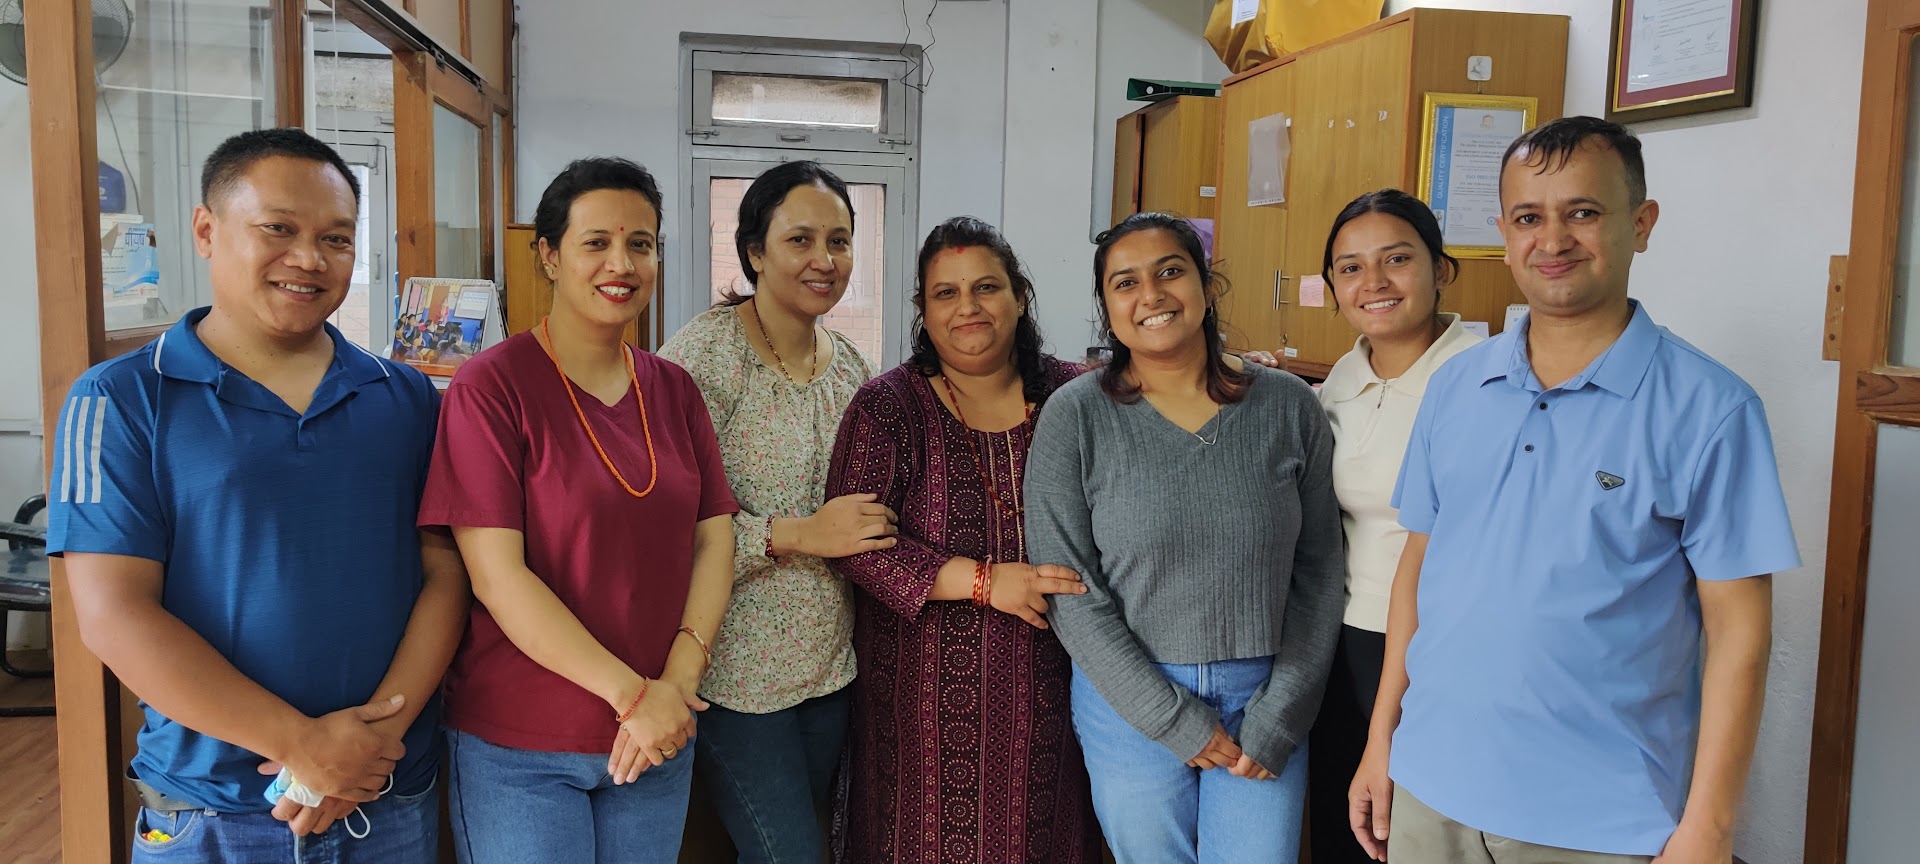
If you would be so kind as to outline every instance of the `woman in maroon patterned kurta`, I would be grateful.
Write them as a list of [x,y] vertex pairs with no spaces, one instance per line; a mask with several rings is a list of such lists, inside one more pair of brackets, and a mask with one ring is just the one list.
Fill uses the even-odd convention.
[[1030,311],[1031,285],[999,232],[977,220],[960,217],[933,229],[921,251],[916,305],[923,315],[912,360],[871,381],[855,397],[841,425],[828,481],[828,496],[871,492],[900,515],[898,546],[832,562],[857,587],[854,644],[858,662],[849,753],[851,768],[841,847],[844,862],[1069,863],[1098,860],[1099,836],[1068,704],[1070,660],[1044,624],[1045,594],[1083,591],[1071,571],[1027,565],[1019,493],[1034,415],[1049,394],[1082,370],[1044,355]]

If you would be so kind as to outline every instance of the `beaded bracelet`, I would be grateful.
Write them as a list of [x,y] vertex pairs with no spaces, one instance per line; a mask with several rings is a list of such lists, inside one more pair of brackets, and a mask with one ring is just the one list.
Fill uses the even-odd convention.
[[681,626],[677,632],[686,634],[692,637],[702,652],[707,665],[711,666],[712,661],[710,648],[707,643],[693,628],[686,626]]
[[976,563],[972,602],[979,607],[984,607],[989,604],[990,596],[990,569],[992,565],[990,557]]
[[618,715],[616,719],[616,724],[624,724],[633,716],[650,687],[650,680],[643,678],[641,688],[625,711]]

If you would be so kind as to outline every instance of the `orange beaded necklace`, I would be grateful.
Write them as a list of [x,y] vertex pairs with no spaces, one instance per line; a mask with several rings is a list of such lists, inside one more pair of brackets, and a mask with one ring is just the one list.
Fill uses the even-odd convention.
[[638,381],[631,349],[622,344],[623,356],[636,397],[652,476],[645,489],[636,491],[624,478],[612,462],[598,439],[581,407],[572,383],[567,377],[553,348],[548,319],[543,318],[541,329],[545,340],[542,346],[552,362],[575,410],[578,420],[604,465],[623,489],[634,498],[644,498],[652,491],[658,478],[657,464],[643,394]]

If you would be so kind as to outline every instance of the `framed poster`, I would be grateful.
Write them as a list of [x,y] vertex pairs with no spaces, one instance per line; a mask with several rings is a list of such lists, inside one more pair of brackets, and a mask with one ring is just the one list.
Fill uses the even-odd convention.
[[1759,0],[1614,0],[1609,59],[1606,119],[1626,123],[1751,106]]
[[436,379],[450,378],[461,364],[476,354],[490,342],[498,339],[499,313],[494,282],[484,280],[449,279],[414,277],[407,280],[396,300],[395,326],[387,352],[390,359],[408,364]]
[[1537,98],[1493,95],[1427,93],[1425,99],[1417,195],[1429,204],[1440,224],[1447,253],[1459,258],[1498,258],[1506,253],[1500,232],[1499,178],[1506,147],[1536,124]]

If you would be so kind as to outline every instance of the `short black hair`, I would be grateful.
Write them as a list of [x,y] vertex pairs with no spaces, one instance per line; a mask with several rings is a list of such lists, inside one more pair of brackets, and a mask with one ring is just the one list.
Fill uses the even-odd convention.
[[[1425,202],[1399,189],[1387,188],[1363,194],[1349,203],[1335,219],[1329,232],[1323,257],[1322,279],[1329,285],[1334,283],[1333,269],[1335,241],[1346,224],[1364,215],[1378,213],[1398,218],[1413,228],[1424,244],[1437,271],[1444,260],[1449,266],[1449,275],[1458,275],[1460,263],[1446,251],[1442,231],[1432,210]],[[1447,280],[1436,278],[1436,286],[1444,287]],[[1335,296],[1333,306],[1338,311],[1338,300]]]
[[[802,186],[821,185],[839,197],[848,209],[849,228],[853,227],[854,209],[847,184],[834,173],[814,161],[802,160],[782,163],[765,171],[755,178],[741,199],[735,233],[735,246],[742,272],[750,283],[756,285],[759,274],[751,264],[750,253],[753,248],[764,248],[774,213],[791,191]],[[728,292],[720,305],[739,305],[750,296]]]
[[1560,170],[1578,149],[1594,138],[1619,155],[1625,167],[1630,206],[1637,207],[1648,199],[1641,142],[1634,134],[1619,124],[1589,116],[1573,116],[1553,120],[1522,134],[1508,146],[1501,163],[1503,168],[1517,157],[1524,166],[1538,165],[1538,173]]
[[1093,292],[1108,360],[1099,371],[1099,384],[1107,397],[1124,404],[1134,404],[1142,397],[1138,386],[1127,381],[1125,376],[1131,364],[1131,350],[1115,336],[1104,295],[1105,269],[1110,250],[1122,239],[1132,234],[1153,230],[1169,231],[1193,265],[1207,295],[1208,305],[1202,320],[1202,329],[1207,347],[1206,381],[1209,397],[1218,404],[1235,404],[1243,399],[1252,380],[1252,372],[1230,368],[1223,358],[1226,348],[1217,310],[1217,302],[1231,287],[1208,256],[1197,230],[1189,220],[1168,212],[1140,212],[1129,216],[1113,228],[1097,235],[1093,272]]
[[574,160],[551,181],[543,193],[536,209],[534,225],[536,240],[546,240],[550,247],[558,247],[569,225],[570,209],[575,200],[586,193],[599,190],[633,191],[643,196],[656,212],[656,237],[664,217],[662,193],[653,175],[640,165],[629,160],[615,157],[589,157]]
[[246,172],[257,162],[274,157],[287,157],[318,162],[335,168],[346,181],[357,205],[362,192],[357,180],[346,162],[332,147],[299,128],[272,128],[243,132],[222,142],[207,159],[202,169],[201,201],[211,207],[217,197],[224,195],[245,176]]

